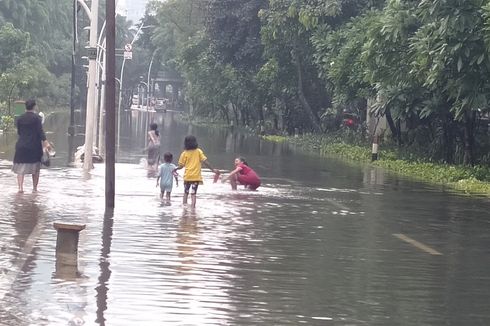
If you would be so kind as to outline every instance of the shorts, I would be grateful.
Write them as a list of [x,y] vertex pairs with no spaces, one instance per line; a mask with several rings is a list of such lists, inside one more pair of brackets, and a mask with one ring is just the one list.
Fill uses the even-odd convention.
[[184,192],[187,194],[189,194],[191,187],[192,189],[192,194],[196,194],[197,192],[198,187],[201,182],[197,181],[184,181]]
[[162,193],[166,191],[167,192],[171,193],[172,192],[173,184],[160,184],[160,188]]

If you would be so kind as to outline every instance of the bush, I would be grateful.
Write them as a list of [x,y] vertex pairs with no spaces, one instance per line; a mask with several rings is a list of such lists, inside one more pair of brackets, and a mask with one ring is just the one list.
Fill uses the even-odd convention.
[[10,115],[5,115],[0,118],[0,129],[4,131],[5,132],[7,132],[13,129],[14,127],[14,117]]
[[[486,166],[477,166],[471,167],[455,165],[450,165],[441,163],[425,162],[415,156],[407,156],[406,153],[393,149],[386,149],[379,152],[379,160],[373,163],[388,170],[396,172],[402,175],[409,176],[427,182],[445,184],[455,189],[464,191],[466,193],[490,195],[490,167]],[[354,145],[345,143],[338,137],[338,133],[333,135],[304,135],[297,137],[262,136],[265,139],[277,142],[287,141],[300,146],[306,151],[317,152],[323,155],[329,156],[330,155],[339,156],[352,161],[365,162],[370,162],[371,158],[371,153],[370,146],[366,145]]]

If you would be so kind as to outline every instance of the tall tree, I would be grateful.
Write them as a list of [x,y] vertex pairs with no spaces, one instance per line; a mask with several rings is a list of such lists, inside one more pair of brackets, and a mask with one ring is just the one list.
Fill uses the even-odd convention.
[[474,130],[478,108],[489,108],[489,86],[490,62],[485,41],[485,21],[487,17],[483,6],[488,1],[480,0],[422,0],[417,9],[417,14],[422,24],[413,38],[412,47],[416,54],[414,62],[416,72],[423,78],[425,86],[432,92],[441,92],[450,112],[454,114],[455,119],[463,124],[464,154],[463,164],[474,164]]

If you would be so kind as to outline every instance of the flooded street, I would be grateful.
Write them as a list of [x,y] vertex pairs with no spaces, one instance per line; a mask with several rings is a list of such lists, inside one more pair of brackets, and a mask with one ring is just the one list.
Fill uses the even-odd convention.
[[[31,179],[26,177],[25,194],[17,194],[15,175],[10,171],[16,135],[0,135],[0,325],[369,325],[490,325],[490,202],[488,198],[469,197],[392,175],[374,167],[348,164],[336,159],[305,154],[290,145],[271,143],[229,130],[191,126],[179,121],[174,113],[148,115],[135,111],[125,115],[116,167],[116,207],[114,212],[104,212],[104,166],[99,163],[87,178],[80,168],[69,167],[71,151],[83,142],[83,135],[70,140],[66,135],[68,119],[51,115],[45,126],[49,139],[54,141],[57,153],[50,168],[42,170],[38,193],[31,193]],[[161,203],[155,178],[149,178],[143,164],[147,127],[150,120],[158,122],[161,133],[161,150],[173,152],[176,164],[186,134],[194,134],[212,165],[223,170],[231,170],[235,156],[244,156],[262,178],[262,186],[256,191],[231,191],[229,184],[213,184],[211,171],[204,171],[204,185],[198,189],[197,209],[193,210],[182,205],[183,184],[173,190],[171,206]],[[78,270],[57,270],[55,262],[56,230],[52,227],[55,221],[87,224],[80,234]]]

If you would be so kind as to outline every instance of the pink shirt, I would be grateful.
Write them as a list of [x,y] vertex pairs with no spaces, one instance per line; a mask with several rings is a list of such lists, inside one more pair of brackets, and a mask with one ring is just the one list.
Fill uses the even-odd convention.
[[238,178],[239,182],[245,185],[249,185],[254,186],[254,188],[258,187],[261,183],[260,179],[254,170],[250,168],[250,167],[243,163],[238,164],[238,165],[241,169],[239,172]]

